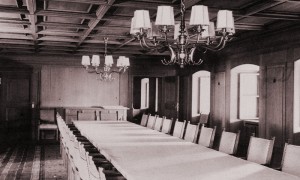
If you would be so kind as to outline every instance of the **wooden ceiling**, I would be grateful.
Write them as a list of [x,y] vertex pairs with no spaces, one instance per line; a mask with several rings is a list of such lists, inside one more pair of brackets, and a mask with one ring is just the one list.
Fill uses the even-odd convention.
[[[8,54],[12,53],[29,54],[80,55],[86,54],[104,53],[104,36],[109,38],[109,45],[108,49],[114,54],[133,55],[142,55],[146,54],[157,55],[162,55],[158,52],[147,52],[142,50],[137,41],[133,41],[133,37],[129,34],[130,28],[130,22],[135,9],[148,9],[153,20],[155,19],[156,11],[158,5],[170,5],[175,7],[175,13],[178,19],[180,0],[75,0],[0,0],[0,54]],[[186,18],[188,19],[190,11],[192,5],[200,4],[209,6],[210,19],[215,22],[218,9],[226,9],[233,10],[236,26],[236,39],[251,34],[257,35],[261,33],[282,29],[299,23],[300,17],[300,1],[281,0],[186,0],[187,12]]]

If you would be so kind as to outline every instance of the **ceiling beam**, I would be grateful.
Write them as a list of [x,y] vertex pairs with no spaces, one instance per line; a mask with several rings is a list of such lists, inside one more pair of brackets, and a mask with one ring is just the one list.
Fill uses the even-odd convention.
[[38,37],[36,24],[37,20],[37,18],[35,14],[36,8],[36,1],[34,0],[26,0],[27,10],[28,8],[29,13],[28,18],[30,23],[31,23],[30,27],[33,40],[33,42],[37,50],[38,47],[36,46],[37,44],[37,39]]
[[90,34],[100,21],[109,9],[111,5],[116,1],[114,0],[107,0],[107,5],[102,5],[97,9],[96,14],[97,19],[94,20],[89,23],[89,29],[85,30],[84,34],[83,35],[80,39],[77,45],[78,48],[88,36]]
[[18,25],[25,25],[29,26],[31,23],[29,21],[21,20],[14,20],[10,19],[6,20],[4,19],[0,19],[0,23],[3,24]]
[[49,41],[64,42],[74,42],[78,43],[79,41],[79,39],[66,37],[49,36],[48,36],[43,36],[45,37],[41,37],[37,40],[45,41]]
[[[116,7],[123,7],[137,9],[144,8],[142,9],[152,10],[156,10],[158,5],[157,3],[151,1],[145,2],[129,1],[124,1],[126,2],[122,2],[114,3],[113,6]],[[158,4],[161,5],[166,5],[170,6],[174,4],[171,3],[165,2],[163,3]]]
[[269,12],[265,11],[267,12],[260,12],[253,15],[254,17],[258,17],[271,19],[280,20],[297,21],[299,21],[300,19],[300,14],[287,14],[275,12]]
[[[3,39],[12,39],[19,40],[19,39],[26,40],[33,40],[32,36],[31,34],[27,36],[28,35],[18,34],[14,34],[4,33],[0,33],[0,38]],[[33,43],[32,41],[31,45]]]
[[250,16],[262,11],[263,11],[276,6],[284,3],[290,0],[284,0],[272,1],[268,0],[263,3],[257,4],[254,5],[249,7],[242,11],[242,16],[241,16],[237,18],[235,18],[235,21],[238,21],[243,19],[247,17],[248,16]]
[[46,10],[37,10],[36,13],[36,15],[43,16],[49,16],[58,17],[73,18],[84,19],[88,19],[93,20],[97,18],[96,15],[86,13],[74,12],[64,12],[60,11]]
[[[65,2],[80,3],[93,4],[97,5],[101,5],[106,4],[106,0],[56,0],[54,1]],[[38,0],[41,1],[53,1],[51,0]]]
[[60,36],[68,36],[75,37],[79,37],[83,34],[76,32],[71,32],[61,31],[49,30],[45,29],[47,30],[42,30],[38,32],[38,34],[45,35]]
[[23,14],[27,15],[30,13],[24,8],[11,7],[5,6],[0,6],[0,12],[2,13],[6,13],[19,14]]
[[18,44],[29,45],[33,45],[33,42],[31,41],[16,39],[8,39],[4,38],[6,39],[2,38],[4,39],[0,39],[0,44]]
[[53,27],[61,28],[65,28],[70,29],[68,28],[83,29],[88,29],[88,26],[83,24],[77,24],[65,23],[49,22],[40,22],[36,24],[38,25],[37,26]]

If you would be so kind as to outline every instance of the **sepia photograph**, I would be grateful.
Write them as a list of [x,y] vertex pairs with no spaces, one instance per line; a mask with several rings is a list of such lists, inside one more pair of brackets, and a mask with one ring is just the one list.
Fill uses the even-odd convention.
[[300,0],[0,0],[0,180],[275,180],[300,180]]

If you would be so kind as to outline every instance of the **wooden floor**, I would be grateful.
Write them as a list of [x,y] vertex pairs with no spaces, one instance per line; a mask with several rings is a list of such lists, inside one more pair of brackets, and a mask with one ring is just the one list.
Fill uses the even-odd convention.
[[33,180],[44,179],[46,180],[67,179],[67,172],[60,155],[59,144],[45,144],[43,145],[20,145],[0,148],[0,180]]

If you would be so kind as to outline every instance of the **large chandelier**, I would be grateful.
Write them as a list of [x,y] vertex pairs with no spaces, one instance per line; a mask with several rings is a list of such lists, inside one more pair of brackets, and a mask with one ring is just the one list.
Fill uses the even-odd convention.
[[107,48],[108,38],[104,38],[105,48],[104,59],[105,59],[103,68],[99,68],[100,64],[100,55],[92,55],[92,59],[90,59],[90,57],[86,55],[82,56],[82,60],[81,64],[85,67],[87,71],[91,73],[95,72],[95,73],[99,74],[99,80],[107,81],[111,81],[115,78],[111,75],[114,73],[123,73],[127,70],[130,65],[129,58],[124,56],[119,56],[116,67],[113,67],[113,56],[111,55],[107,55]]
[[[187,29],[185,22],[185,12],[186,10],[184,0],[181,0],[181,9],[180,14],[181,18],[180,23],[176,24],[174,18],[174,11],[172,6],[158,6],[155,25],[152,25],[148,10],[137,10],[134,12],[134,16],[131,21],[131,28],[130,32],[140,43],[141,47],[152,50],[156,50],[159,52],[170,50],[171,58],[168,60],[165,59],[161,61],[165,65],[170,65],[177,64],[182,68],[186,65],[198,65],[202,63],[203,59],[194,60],[194,54],[197,49],[205,53],[207,50],[218,51],[224,48],[227,42],[231,40],[234,33],[235,33],[234,22],[232,11],[226,10],[219,10],[217,17],[217,27],[215,28],[214,22],[209,21],[208,9],[207,6],[199,5],[192,6],[190,21],[191,28]],[[174,41],[167,35],[171,30],[174,26]],[[192,34],[187,33],[192,31]]]

